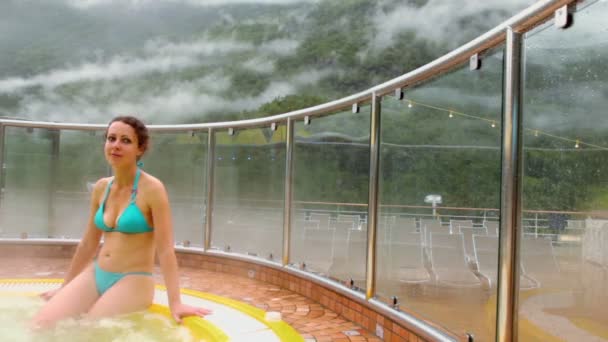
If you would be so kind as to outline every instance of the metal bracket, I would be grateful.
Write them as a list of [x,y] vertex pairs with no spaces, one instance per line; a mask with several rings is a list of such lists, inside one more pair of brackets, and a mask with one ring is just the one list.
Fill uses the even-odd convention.
[[478,70],[481,68],[481,59],[480,59],[478,54],[473,54],[475,55],[470,56],[469,65],[469,67],[471,71]]
[[310,125],[311,120],[310,117],[311,116],[305,116],[304,119],[304,124],[306,125]]
[[566,28],[570,26],[572,21],[572,16],[569,12],[568,7],[568,5],[564,5],[555,11],[554,18],[554,23],[556,27],[565,29]]
[[360,108],[358,103],[354,103],[352,106],[352,113],[358,113],[360,112]]
[[234,128],[228,128],[228,133],[230,136],[234,135],[235,131]]
[[394,309],[398,309],[399,307],[399,302],[398,297],[394,296],[392,296],[391,299],[391,307]]
[[270,127],[271,129],[271,131],[276,131],[277,129],[277,124],[273,122]]
[[402,88],[399,88],[395,89],[395,96],[397,100],[403,100],[404,96],[404,93]]

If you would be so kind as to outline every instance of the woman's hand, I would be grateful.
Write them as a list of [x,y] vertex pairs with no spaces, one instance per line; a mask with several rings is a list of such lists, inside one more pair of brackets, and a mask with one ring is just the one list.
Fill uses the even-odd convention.
[[47,301],[51,299],[55,294],[61,290],[61,287],[58,288],[44,292],[39,295],[40,297]]
[[204,316],[212,313],[212,310],[207,309],[203,308],[199,308],[188,305],[181,303],[171,306],[171,312],[173,317],[178,324],[182,324],[182,318],[189,316]]

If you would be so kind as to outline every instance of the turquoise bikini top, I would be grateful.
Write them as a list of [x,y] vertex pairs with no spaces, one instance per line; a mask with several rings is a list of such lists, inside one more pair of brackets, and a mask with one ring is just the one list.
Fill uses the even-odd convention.
[[138,167],[133,186],[130,202],[119,217],[115,228],[108,227],[103,220],[105,204],[110,189],[113,182],[113,178],[109,183],[107,187],[101,204],[94,218],[94,222],[97,228],[106,232],[119,232],[129,234],[152,232],[153,228],[149,226],[142,212],[137,206],[135,201],[137,193],[137,187],[141,171]]

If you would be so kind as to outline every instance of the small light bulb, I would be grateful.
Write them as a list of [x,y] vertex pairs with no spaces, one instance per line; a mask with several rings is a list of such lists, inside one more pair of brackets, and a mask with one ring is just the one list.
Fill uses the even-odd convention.
[[495,122],[493,121],[492,120],[491,127],[493,128],[497,127],[496,126]]
[[575,146],[573,147],[578,148],[580,147],[579,142],[579,140],[576,140],[575,145]]
[[538,137],[539,133],[538,130],[535,130],[534,132],[534,136],[537,137]]
[[449,113],[449,118],[453,118],[453,114],[451,110]]
[[411,108],[413,107],[413,105],[411,101],[408,101],[408,107]]

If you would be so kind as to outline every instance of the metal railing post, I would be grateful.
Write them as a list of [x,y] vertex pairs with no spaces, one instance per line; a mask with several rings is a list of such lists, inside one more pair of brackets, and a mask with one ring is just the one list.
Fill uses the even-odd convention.
[[2,203],[4,188],[4,177],[5,173],[4,156],[4,150],[5,132],[5,128],[6,126],[1,123],[0,124],[0,208],[2,204]]
[[207,192],[205,218],[204,243],[204,249],[209,250],[211,246],[212,232],[212,219],[213,207],[214,185],[215,154],[215,134],[213,128],[209,128],[208,131],[207,170]]
[[379,163],[379,159],[381,124],[380,118],[381,110],[381,98],[373,94],[371,108],[370,133],[370,149],[369,180],[368,218],[367,250],[366,281],[366,299],[373,298],[376,292],[376,246],[378,206]]
[[290,117],[287,120],[286,148],[285,161],[285,188],[284,207],[283,230],[283,250],[282,263],[284,267],[290,263],[290,251],[291,229],[291,220],[293,209],[292,193],[293,179],[293,162],[294,140],[294,122]]
[[503,125],[501,199],[501,217],[500,224],[497,317],[497,329],[496,340],[502,342],[518,340],[518,305],[520,262],[521,213],[522,173],[522,118],[521,91],[522,35],[509,27],[506,31],[506,43],[504,73]]
[[56,190],[59,162],[61,129],[49,129],[48,131],[51,141],[51,153],[49,181],[50,181],[48,199],[47,207],[48,209],[48,224],[49,230],[47,236],[50,237],[55,237],[56,228],[55,201],[54,199]]

